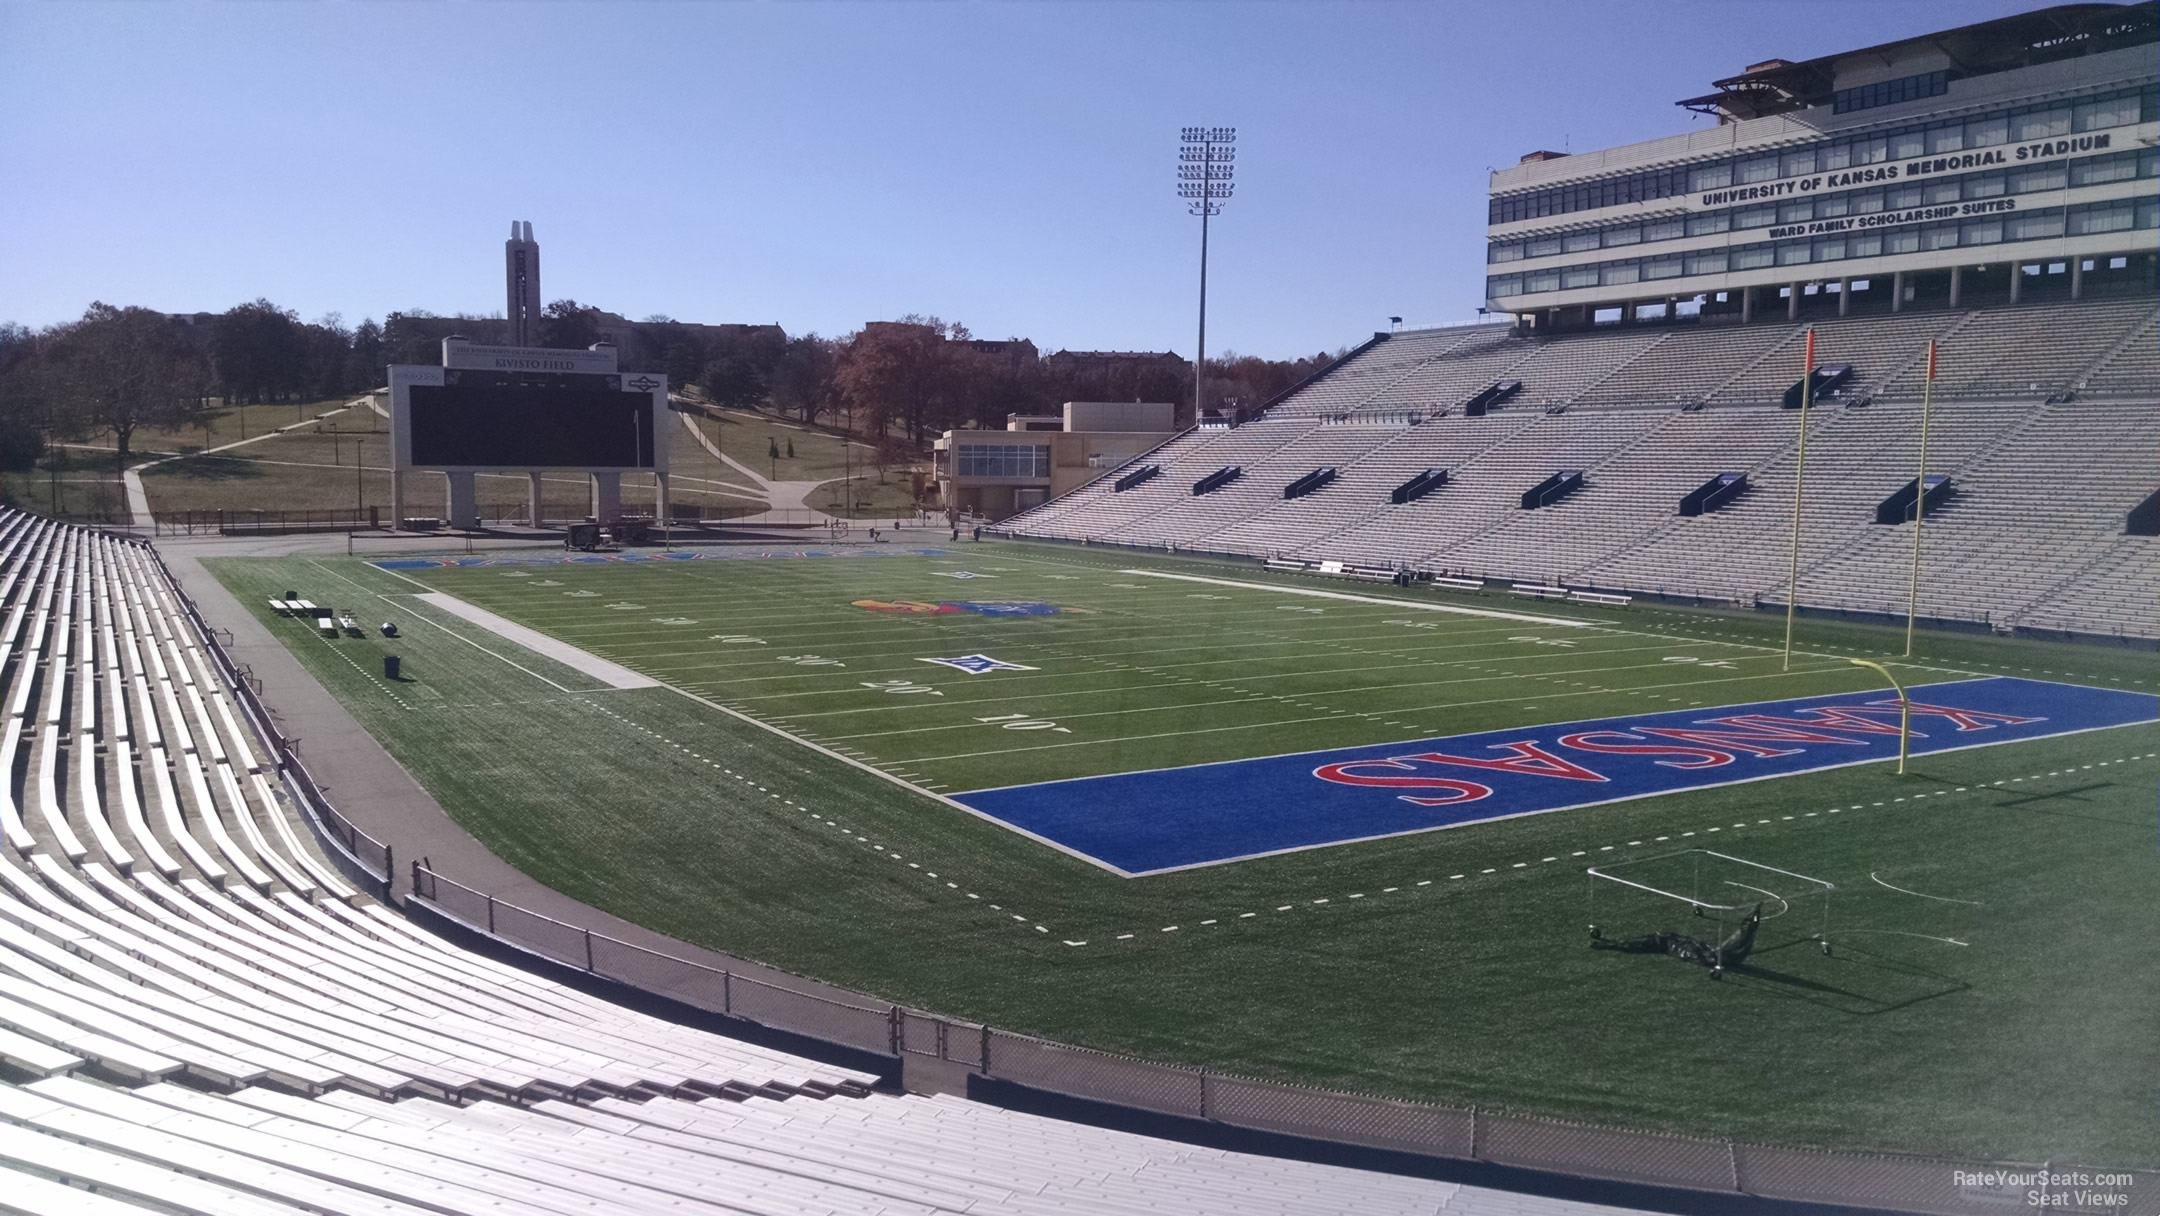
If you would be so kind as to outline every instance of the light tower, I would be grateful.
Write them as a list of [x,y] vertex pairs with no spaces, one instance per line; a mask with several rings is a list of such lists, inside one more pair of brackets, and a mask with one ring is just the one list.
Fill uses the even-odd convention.
[[1208,221],[1232,195],[1236,131],[1234,127],[1183,127],[1178,170],[1178,195],[1187,201],[1189,213],[1201,217],[1201,245],[1198,346],[1195,364],[1195,426],[1199,423],[1204,407],[1205,383],[1205,342]]
[[539,268],[539,250],[529,221],[513,221],[511,235],[505,245],[506,277],[506,314],[509,324],[509,344],[518,348],[537,345],[541,317]]

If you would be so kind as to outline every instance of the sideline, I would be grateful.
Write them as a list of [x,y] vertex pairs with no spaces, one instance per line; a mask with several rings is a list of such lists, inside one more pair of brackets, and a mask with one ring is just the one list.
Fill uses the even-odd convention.
[[1366,596],[1348,593],[1232,580],[1130,568],[1116,571],[1123,575],[1168,579],[1227,587],[1352,602],[1394,608],[1454,614],[1573,628],[1605,628],[1587,621],[1460,606],[1418,602],[1408,599]]
[[413,598],[462,618],[525,648],[594,678],[619,691],[661,687],[661,682],[517,623],[450,595],[438,592],[414,593]]

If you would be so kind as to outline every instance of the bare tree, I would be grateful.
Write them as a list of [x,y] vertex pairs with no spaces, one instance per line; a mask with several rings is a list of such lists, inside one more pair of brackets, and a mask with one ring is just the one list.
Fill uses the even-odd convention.
[[50,347],[48,387],[58,410],[55,421],[59,428],[71,434],[106,433],[114,437],[118,464],[125,468],[135,432],[143,427],[176,428],[194,423],[205,414],[213,378],[208,363],[175,332],[170,319],[149,309],[93,304],[82,319],[60,329]]

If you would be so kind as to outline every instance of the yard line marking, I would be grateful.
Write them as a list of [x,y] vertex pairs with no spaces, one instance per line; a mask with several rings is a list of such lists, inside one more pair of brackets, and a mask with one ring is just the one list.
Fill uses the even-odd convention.
[[[1931,896],[1893,886],[1881,880],[1876,873],[1871,872],[1870,877],[1882,885],[1901,892],[1926,898],[1943,900],[1947,902],[1966,903],[1981,906],[1977,901],[1951,899],[1947,897]],[[2135,756],[2113,761],[2102,761],[2101,764],[2114,763],[2127,763],[2140,759],[2153,758],[2160,755],[2160,753],[2149,753],[2143,756]],[[1773,898],[1779,898],[1773,893],[1760,888],[1748,887],[1746,889],[1758,891]],[[1938,940],[1960,945],[1969,944],[1946,938],[1932,938],[1929,940]],[[1449,876],[1451,881],[1463,879],[1467,876],[1461,872]],[[1317,904],[1325,904],[1329,902],[1327,898],[1316,898],[1310,902]],[[1296,905],[1283,905],[1275,910],[1280,911],[1292,910]],[[1256,913],[1247,912],[1240,914],[1239,919],[1255,917]],[[1492,874],[1498,872],[1496,867],[1480,871],[1481,874]],[[1415,884],[1420,887],[1431,885],[1432,880],[1423,880]],[[1599,852],[1612,851],[1615,846],[1599,846]],[[1525,868],[1527,863],[1512,863],[1511,868]],[[1383,893],[1396,892],[1399,888],[1392,887],[1383,889]],[[1579,856],[1586,855],[1586,851],[1576,851],[1570,856]],[[1899,932],[1884,930],[1866,930],[1866,932]],[[1361,894],[1350,896],[1354,899],[1363,898]],[[1642,841],[1633,841],[1631,845],[1640,845]],[[1945,790],[1938,793],[1946,794],[1952,791]],[[1736,886],[1746,886],[1746,884],[1732,883]],[[1906,934],[1910,936],[1927,936],[1915,934]],[[2031,779],[2041,779],[2038,774]],[[1983,786],[1975,788],[1985,789],[1990,787]],[[1854,930],[1848,930],[1845,932],[1861,932]],[[1554,860],[1554,858],[1547,858],[1543,860]],[[1793,818],[1787,815],[1787,819]],[[1200,923],[1212,923],[1204,921]]]
[[[1011,755],[1026,752],[1190,736],[1333,721],[1333,716],[1285,719],[1184,731],[1161,732],[1143,735],[1110,736],[1097,739],[1076,740],[1022,747],[911,758],[909,763],[926,764],[941,761]],[[1220,764],[1233,764],[1342,750],[1369,744],[1345,744],[1340,747],[1308,748],[1293,752],[1228,760],[1122,771],[1114,775],[1129,776],[1187,768],[1205,767]],[[1826,667],[1722,678],[1709,683],[1786,679],[1807,676],[1843,673],[1847,668]],[[1516,702],[1521,697],[1502,697],[1421,707],[1425,709],[1455,709]],[[967,790],[971,794],[982,794],[1020,786],[1004,786]],[[1532,724],[1520,728],[1526,731],[1563,723]],[[1426,734],[1431,737],[1442,737],[1431,727]],[[1754,702],[1742,702],[1728,708],[1741,708]],[[1588,693],[1566,693],[1561,696],[1593,695]],[[1042,782],[1025,782],[1021,786],[1046,784]],[[1651,687],[1674,687],[1680,685],[1659,685]]]
[[1593,628],[1593,623],[1586,621],[1432,603],[1261,583],[1254,583],[1192,575],[1129,568],[1115,571],[1121,575],[1159,578],[1274,593],[1375,605],[1394,609],[1415,610],[1573,628]]
[[1882,880],[1877,872],[1870,870],[1870,878],[1878,884],[1891,890],[1925,899],[1962,904],[1978,907],[1985,905],[1977,901],[1930,895],[1894,885]]
[[[564,693],[577,694],[584,694],[598,690],[572,689],[534,671],[501,654],[487,648],[440,623],[425,616],[420,616],[415,619],[499,660],[518,670],[539,680]],[[392,597],[388,594],[373,589],[316,561],[311,560],[309,564],[324,572],[385,601],[389,601]],[[554,659],[544,651],[535,651]],[[415,595],[413,599],[424,599],[425,597]],[[533,631],[539,637],[546,636]],[[564,664],[575,668],[575,664]],[[394,575],[396,572],[384,571]],[[426,586],[415,582],[417,586]],[[415,580],[406,579],[409,583]],[[583,674],[594,674],[589,671]]]

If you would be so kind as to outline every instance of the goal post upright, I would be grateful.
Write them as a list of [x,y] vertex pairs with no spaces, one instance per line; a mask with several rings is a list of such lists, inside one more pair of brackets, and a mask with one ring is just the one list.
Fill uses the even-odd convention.
[[[1798,436],[1790,546],[1786,620],[1782,670],[1790,671],[1796,605],[1803,509],[1805,466],[1813,376],[1815,368],[1816,331],[1811,325],[1805,335],[1804,369],[1801,384]],[[1794,287],[1796,303],[1798,288]]]

